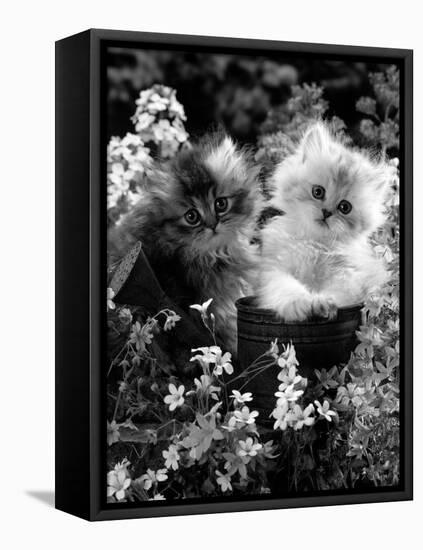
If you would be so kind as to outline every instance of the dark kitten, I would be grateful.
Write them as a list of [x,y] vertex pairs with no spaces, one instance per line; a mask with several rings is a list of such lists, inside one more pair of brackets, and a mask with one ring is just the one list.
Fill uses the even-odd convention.
[[261,198],[256,169],[245,151],[237,149],[232,140],[226,136],[212,136],[205,139],[191,149],[182,152],[166,166],[158,167],[143,188],[140,199],[134,208],[110,234],[109,252],[114,259],[122,256],[139,239],[165,292],[181,306],[187,309],[191,304],[202,303],[213,297],[210,309],[216,317],[216,330],[219,341],[230,351],[236,350],[236,311],[234,302],[246,293],[254,268],[255,249],[251,242],[260,210]]

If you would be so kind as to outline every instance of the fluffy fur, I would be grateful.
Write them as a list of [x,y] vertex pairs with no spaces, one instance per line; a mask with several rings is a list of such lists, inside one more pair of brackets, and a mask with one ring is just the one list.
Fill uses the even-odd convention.
[[207,138],[191,149],[182,152],[167,166],[158,168],[142,190],[142,195],[136,206],[110,235],[109,248],[113,259],[119,258],[139,239],[142,243],[145,251],[165,292],[181,306],[187,309],[189,305],[214,299],[210,309],[216,317],[216,331],[220,343],[234,353],[236,346],[236,317],[235,300],[244,295],[255,264],[255,248],[250,244],[260,210],[261,201],[257,173],[246,152],[236,148],[232,140],[226,136],[213,136]]
[[390,181],[390,169],[382,160],[374,160],[370,156],[347,147],[333,137],[323,123],[315,123],[306,132],[295,153],[287,158],[277,167],[271,182],[273,193],[272,206],[283,211],[284,215],[275,218],[262,230],[262,250],[261,273],[256,291],[259,306],[275,310],[285,321],[302,321],[314,317],[334,317],[339,307],[362,302],[366,296],[385,281],[386,273],[383,261],[374,256],[368,237],[385,221],[384,204]]

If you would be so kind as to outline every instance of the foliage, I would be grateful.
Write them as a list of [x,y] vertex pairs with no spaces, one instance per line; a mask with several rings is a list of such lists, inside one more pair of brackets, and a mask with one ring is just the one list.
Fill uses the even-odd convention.
[[372,146],[378,144],[384,153],[388,150],[393,151],[397,153],[399,149],[399,72],[395,66],[391,66],[384,72],[378,72],[370,75],[370,80],[373,90],[374,97],[363,96],[357,102],[356,109],[367,116],[360,121],[360,130],[364,138],[367,145]]
[[145,90],[156,84],[163,84],[177,90],[178,98],[184,106],[187,117],[186,128],[191,136],[199,137],[211,128],[222,125],[237,142],[255,146],[268,111],[286,103],[291,95],[290,86],[313,82],[325,90],[324,97],[330,104],[330,113],[334,112],[345,121],[349,129],[358,124],[361,116],[354,108],[355,102],[369,91],[369,72],[384,71],[387,65],[353,60],[309,59],[298,54],[285,52],[262,55],[252,53],[214,53],[210,52],[121,48],[108,48],[107,57],[108,95],[108,136],[117,135],[124,136],[128,131],[132,131],[130,119],[140,90]]
[[[125,334],[125,343],[115,356],[110,366],[108,376],[113,376],[113,369],[120,373],[109,387],[109,394],[113,396],[114,403],[108,427],[108,445],[112,447],[122,445],[128,455],[119,460],[109,472],[108,485],[108,496],[113,501],[167,498],[184,498],[225,493],[262,493],[268,490],[266,475],[266,460],[274,460],[272,441],[263,442],[256,426],[257,412],[249,409],[248,404],[252,399],[251,393],[242,393],[235,390],[229,395],[227,378],[234,373],[230,353],[224,353],[217,345],[192,350],[191,362],[196,364],[198,375],[190,379],[188,387],[181,383],[176,376],[157,362],[151,352],[152,341],[158,331],[171,331],[181,317],[169,310],[162,310],[154,317],[139,321],[127,307],[115,307],[109,296],[108,308],[112,307],[113,329]],[[202,305],[193,305],[199,312],[207,328],[214,334],[213,316],[207,313],[210,300]],[[267,366],[276,363],[271,353],[264,361]],[[155,424],[141,424],[146,416],[155,419]],[[251,366],[251,371],[257,368],[257,362]]]
[[285,100],[289,93],[289,86],[298,81],[298,71],[294,66],[283,61],[278,62],[258,56],[231,54],[215,54],[203,52],[159,51],[145,51],[113,49],[109,54],[108,78],[109,82],[109,121],[111,118],[111,133],[125,134],[128,128],[120,121],[129,118],[140,89],[148,89],[155,83],[163,83],[177,90],[188,115],[188,132],[196,136],[204,132],[204,128],[219,125],[225,126],[235,138],[245,141],[254,141],[267,112],[272,105]]
[[[115,304],[113,289],[108,289],[107,300],[110,342],[107,378],[108,404],[108,498],[110,502],[156,500],[227,495],[289,493],[397,485],[400,476],[399,457],[399,193],[398,160],[392,157],[392,192],[387,206],[389,215],[385,226],[372,237],[375,253],[383,257],[389,269],[390,278],[377,295],[369,296],[363,311],[363,324],[357,333],[358,343],[347,364],[317,371],[309,380],[303,377],[291,342],[273,342],[267,353],[259,358],[240,375],[234,374],[232,356],[215,345],[192,350],[190,368],[180,373],[170,359],[160,355],[159,339],[174,330],[181,317],[166,308],[152,317],[135,307]],[[133,119],[136,133],[122,138],[113,138],[109,146],[109,217],[115,220],[130,207],[151,166],[151,149],[168,158],[182,146],[189,146],[183,124],[185,115],[172,90],[156,87],[141,93]],[[258,144],[258,158],[269,165],[288,153],[309,120],[327,114],[329,107],[321,88],[314,85],[293,86],[292,97],[267,120]],[[372,95],[358,100],[357,109],[365,115],[355,139],[388,154],[398,150],[398,72],[392,67],[387,72],[371,75]],[[261,418],[254,409],[254,396],[248,390],[248,380],[276,364],[279,387],[267,418]],[[214,318],[208,311],[211,300],[192,306],[209,332],[214,337]],[[337,131],[352,139],[353,133],[334,115],[331,119]],[[155,133],[169,119],[165,134]]]
[[[329,103],[324,97],[324,89],[314,84],[297,85],[292,87],[292,95],[286,103],[270,111],[262,127],[262,134],[258,141],[258,150],[255,158],[264,164],[269,169],[292,152],[307,126],[313,121],[325,118],[334,133],[346,142],[351,143],[352,139],[343,120],[335,115],[328,117]],[[358,144],[394,154],[398,154],[399,144],[399,71],[395,66],[391,66],[384,72],[371,73],[369,77],[373,97],[363,96],[356,103],[356,108],[359,113],[367,115],[359,122],[359,133],[355,137]]]

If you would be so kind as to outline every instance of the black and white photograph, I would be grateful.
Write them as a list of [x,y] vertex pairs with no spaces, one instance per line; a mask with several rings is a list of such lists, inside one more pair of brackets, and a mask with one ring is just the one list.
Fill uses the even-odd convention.
[[304,550],[382,550],[417,549],[423,506],[423,477],[418,466],[423,456],[423,410],[418,399],[423,380],[421,335],[423,326],[422,245],[423,165],[420,161],[423,79],[423,35],[416,1],[356,1],[341,6],[333,0],[290,2],[163,0],[159,2],[100,0],[62,2],[21,0],[3,7],[1,113],[2,188],[1,241],[2,369],[2,482],[0,548],[7,550],[163,549]]
[[104,447],[105,474],[102,483],[108,506],[121,507],[203,502],[394,491],[403,488],[400,322],[401,231],[400,226],[402,135],[402,67],[386,59],[298,54],[292,52],[232,52],[131,45],[106,47],[103,118],[107,232],[107,350],[103,367]]

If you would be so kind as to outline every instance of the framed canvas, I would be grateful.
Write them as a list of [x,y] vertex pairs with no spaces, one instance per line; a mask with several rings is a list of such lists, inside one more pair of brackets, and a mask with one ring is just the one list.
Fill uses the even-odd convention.
[[56,508],[89,520],[97,520],[405,500],[412,499],[412,51],[407,50],[97,30],[90,30],[56,42]]

